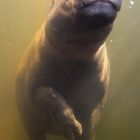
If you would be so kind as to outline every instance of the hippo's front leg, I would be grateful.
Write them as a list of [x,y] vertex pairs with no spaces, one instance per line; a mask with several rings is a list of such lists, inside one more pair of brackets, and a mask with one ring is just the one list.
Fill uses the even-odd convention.
[[75,136],[81,135],[82,133],[82,128],[81,124],[77,121],[74,115],[73,111],[69,105],[67,104],[65,100],[57,91],[50,87],[41,87],[37,89],[33,96],[34,103],[39,107],[39,110],[41,110],[44,112],[44,116],[46,116],[45,120],[44,118],[44,123],[46,123],[46,131],[53,134],[63,135],[65,137],[69,140],[74,140]]

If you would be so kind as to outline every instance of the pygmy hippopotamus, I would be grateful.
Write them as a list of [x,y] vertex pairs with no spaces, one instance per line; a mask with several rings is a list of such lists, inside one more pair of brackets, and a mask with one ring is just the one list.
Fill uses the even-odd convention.
[[41,28],[32,41],[25,53],[18,68],[16,84],[17,97],[17,101],[23,123],[26,130],[31,140],[45,140],[47,134],[59,135],[69,140],[94,140],[96,130],[104,105],[106,99],[109,79],[109,63],[105,44],[104,42],[111,31],[116,17],[121,5],[121,0],[52,0],[52,5],[49,13]]

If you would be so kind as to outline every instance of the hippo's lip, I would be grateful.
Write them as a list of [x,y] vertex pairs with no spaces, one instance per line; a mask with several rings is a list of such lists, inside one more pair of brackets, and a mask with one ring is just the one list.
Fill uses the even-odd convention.
[[120,9],[120,3],[119,3],[115,0],[90,0],[86,1],[88,0],[83,0],[82,3],[76,5],[76,9],[82,9],[90,6],[95,4],[99,2],[106,3],[110,4],[113,8],[115,11],[119,11]]

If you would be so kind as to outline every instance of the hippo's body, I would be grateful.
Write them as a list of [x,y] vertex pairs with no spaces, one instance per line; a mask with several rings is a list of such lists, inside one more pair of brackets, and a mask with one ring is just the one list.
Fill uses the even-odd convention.
[[[83,16],[82,13],[72,19],[79,17],[77,21],[71,20],[70,8],[65,3],[56,1],[48,18],[48,21],[44,23],[42,27],[35,37],[24,56],[18,70],[17,85],[17,100],[23,121],[25,127],[31,139],[32,140],[45,140],[45,135],[48,134],[62,135],[69,140],[93,140],[95,135],[95,131],[103,108],[106,97],[109,79],[109,65],[106,48],[104,41],[112,28],[112,23],[116,16],[109,18],[103,23],[94,22],[95,18],[91,25],[87,15],[85,10]],[[95,3],[93,8],[103,7],[103,8],[108,7],[107,2],[97,2],[97,7]],[[90,31],[86,22],[91,26],[92,24],[93,26]],[[84,16],[87,21],[83,21],[81,20]]]

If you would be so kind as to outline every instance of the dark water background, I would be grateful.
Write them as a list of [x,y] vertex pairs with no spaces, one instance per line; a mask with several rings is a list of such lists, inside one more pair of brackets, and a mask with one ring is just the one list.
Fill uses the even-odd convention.
[[[111,77],[110,90],[105,110],[102,117],[100,125],[98,129],[96,140],[140,140],[140,54],[140,47],[140,13],[139,9],[140,5],[140,0],[124,0],[122,9],[115,24],[114,29],[107,41],[109,55],[110,59],[111,67]],[[23,52],[30,41],[33,37],[36,32],[41,25],[46,15],[47,15],[50,4],[49,0],[46,3],[46,0],[37,1],[33,0],[0,0],[0,140],[27,140],[27,137],[21,124],[17,111],[15,100],[14,84],[16,73],[16,68],[20,58]]]

